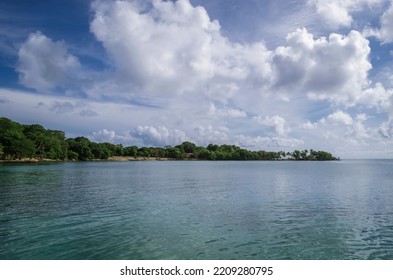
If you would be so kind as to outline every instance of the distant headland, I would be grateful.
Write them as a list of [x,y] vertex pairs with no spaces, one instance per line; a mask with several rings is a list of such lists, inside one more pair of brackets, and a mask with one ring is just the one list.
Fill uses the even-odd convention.
[[176,146],[154,147],[145,147],[129,146],[125,147],[121,144],[103,143],[96,143],[83,136],[67,139],[64,131],[45,129],[42,125],[36,124],[28,125],[18,123],[4,117],[0,119],[0,162],[30,162],[53,161],[66,161],[123,160],[296,160],[323,161],[340,159],[327,152],[323,151],[307,150],[288,152],[281,151],[277,152],[267,151],[262,150],[256,151],[252,151],[233,145],[222,145],[210,144],[206,147],[202,147],[188,141],[182,143]]

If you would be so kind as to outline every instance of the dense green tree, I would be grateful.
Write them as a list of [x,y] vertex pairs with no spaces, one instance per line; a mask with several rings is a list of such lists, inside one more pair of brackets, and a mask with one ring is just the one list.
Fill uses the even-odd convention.
[[124,154],[125,156],[129,156],[136,157],[138,153],[138,147],[136,146],[130,146],[125,148],[124,149]]
[[204,147],[197,147],[196,152],[196,158],[199,159],[204,160],[208,160],[210,156],[210,154],[211,152]]
[[183,152],[178,148],[169,148],[167,149],[166,150],[166,154],[168,158],[178,159],[182,159],[183,157]]
[[44,156],[51,159],[63,159],[67,158],[67,154],[68,146],[65,140],[65,133],[61,131],[55,130],[47,130],[46,133],[46,139],[45,143],[46,145],[44,151]]
[[115,147],[115,156],[123,156],[124,154],[124,148],[122,144],[116,144]]
[[75,160],[75,161],[79,159],[79,154],[71,150],[68,150],[67,153],[67,159],[70,160]]
[[215,144],[209,144],[207,147],[207,148],[209,151],[213,151],[214,152],[218,150],[219,146]]
[[149,153],[150,157],[152,157],[161,158],[166,157],[166,153],[164,149],[159,147],[149,147],[148,150],[149,148]]
[[91,142],[88,138],[84,137],[78,137],[74,138],[71,138],[66,141],[68,144],[70,150],[78,154],[78,160],[85,161],[85,160],[89,160],[94,158],[93,155],[91,148]]
[[339,160],[330,153],[323,151],[315,151],[311,149],[310,151],[306,150],[301,151],[295,150],[295,151],[291,153],[286,153],[289,158],[289,159],[296,160],[316,160],[320,161],[329,160]]
[[292,155],[291,155],[294,160],[301,160],[301,152],[298,150],[294,150],[296,151],[293,151]]
[[21,138],[23,139],[14,139],[10,147],[11,149],[11,154],[13,158],[21,159],[22,158],[33,158],[35,151],[35,146],[33,142],[25,138]]
[[94,159],[107,159],[112,155],[111,151],[108,146],[107,143],[97,143],[91,142],[90,144],[90,148]]
[[19,159],[25,157],[33,158],[35,151],[35,146],[33,142],[29,139],[27,139],[23,132],[23,126],[6,118],[0,118],[0,142],[3,146],[3,157],[11,159]]
[[339,159],[335,157],[330,153],[323,151],[311,151],[311,152],[310,156],[312,160],[317,160],[321,161],[326,160],[337,160]]
[[193,143],[186,141],[181,144],[174,147],[170,146],[160,147],[142,147],[138,148],[137,146],[124,147],[120,144],[102,143],[96,143],[91,141],[85,137],[79,137],[66,139],[64,131],[48,130],[39,124],[27,125],[23,125],[6,118],[0,118],[0,158],[5,159],[19,159],[24,157],[31,158],[46,158],[60,160],[78,160],[107,159],[113,156],[151,157],[162,158],[167,157],[173,159],[183,159],[192,158],[206,160],[277,160],[281,159],[302,160],[339,160],[330,153],[323,151],[308,150],[288,152],[251,151],[232,145],[222,145],[210,144],[206,147],[198,147]]
[[32,124],[34,125],[25,125],[23,131],[27,139],[31,140],[35,145],[35,151],[34,156],[43,158],[44,156],[45,158],[46,147],[48,148],[50,147],[48,141],[46,133],[46,129],[40,125],[36,124]]
[[55,130],[46,130],[43,126],[36,124],[31,125],[23,125],[23,131],[27,139],[31,140],[35,146],[34,157],[54,159],[65,159],[67,156],[67,150],[68,148],[65,142],[65,133],[61,131]]
[[142,147],[138,149],[138,151],[137,155],[140,157],[150,157],[150,149],[146,147]]
[[188,141],[186,141],[181,144],[175,147],[179,149],[184,153],[190,154],[191,153],[195,153],[197,146],[195,144]]

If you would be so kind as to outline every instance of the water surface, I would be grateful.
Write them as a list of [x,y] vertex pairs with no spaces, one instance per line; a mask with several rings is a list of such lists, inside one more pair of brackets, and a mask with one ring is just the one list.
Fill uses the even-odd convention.
[[393,259],[393,160],[345,160],[340,162],[230,161],[225,162],[189,161],[96,162],[14,165],[0,165],[0,259],[313,259]]

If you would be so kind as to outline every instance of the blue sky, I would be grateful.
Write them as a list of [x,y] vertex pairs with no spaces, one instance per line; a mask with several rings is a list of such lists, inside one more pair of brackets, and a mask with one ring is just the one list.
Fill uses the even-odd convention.
[[393,153],[393,9],[391,0],[291,0],[180,0],[176,1],[146,0],[96,1],[82,0],[8,1],[0,2],[0,115],[24,123],[39,123],[49,128],[64,130],[69,137],[84,135],[95,141],[105,141],[127,145],[154,146],[176,145],[187,140],[201,145],[230,143],[254,150],[270,150],[321,149],[330,151],[343,158],[392,158]]

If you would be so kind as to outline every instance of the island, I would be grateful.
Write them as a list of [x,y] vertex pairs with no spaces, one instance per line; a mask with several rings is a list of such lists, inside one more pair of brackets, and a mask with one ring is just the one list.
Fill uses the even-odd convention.
[[289,152],[281,151],[276,152],[260,150],[256,151],[247,150],[234,145],[225,145],[210,144],[206,147],[198,146],[192,142],[186,141],[176,146],[154,147],[145,147],[129,146],[125,147],[121,144],[115,144],[106,142],[102,143],[96,143],[83,136],[72,138],[66,138],[65,132],[58,130],[45,129],[42,125],[36,124],[28,125],[19,123],[4,117],[0,118],[0,161],[4,162],[11,161],[37,162],[42,161],[80,161],[103,160],[146,160],[150,159],[161,160],[294,160],[323,161],[340,159],[327,152],[323,151],[307,150]]

